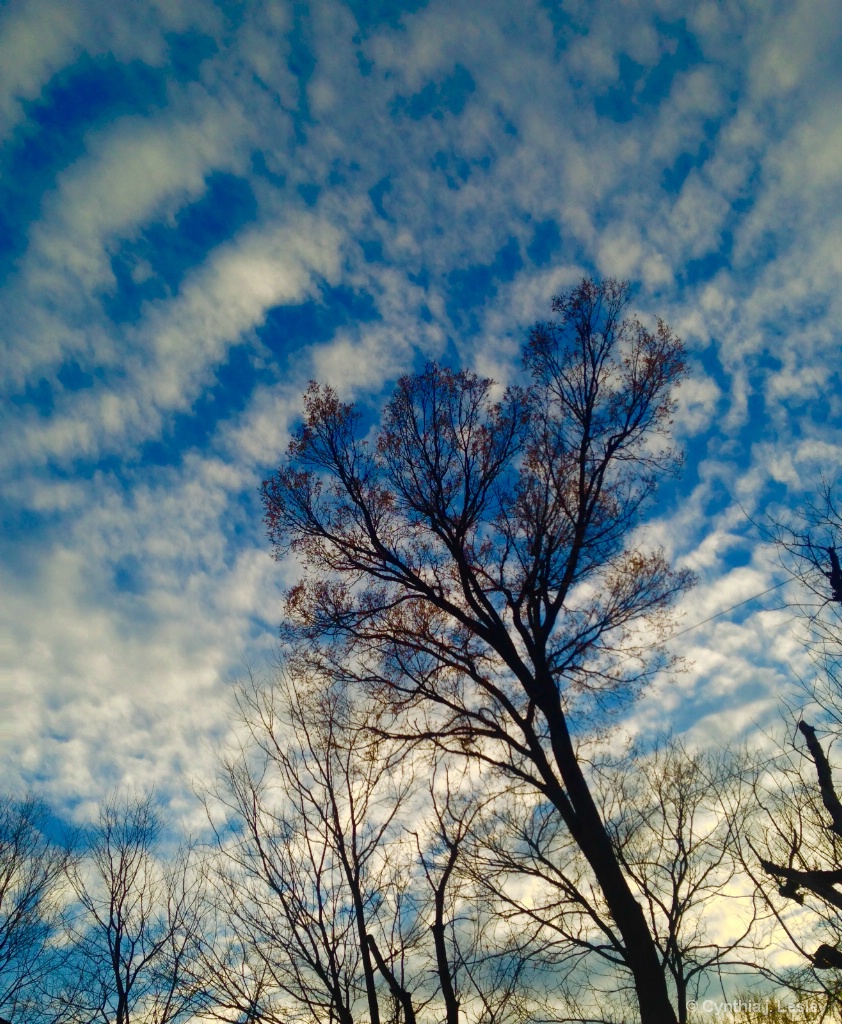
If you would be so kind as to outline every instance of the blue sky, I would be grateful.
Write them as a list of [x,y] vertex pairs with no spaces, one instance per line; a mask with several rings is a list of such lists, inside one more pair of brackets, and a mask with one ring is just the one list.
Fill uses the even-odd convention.
[[[840,464],[842,276],[842,7],[834,0],[655,0],[356,2],[10,0],[0,11],[0,296],[3,335],[0,559],[4,672],[0,757],[9,785],[36,785],[64,812],[82,816],[114,785],[155,786],[177,813],[193,814],[189,777],[206,774],[230,730],[230,685],[247,662],[260,669],[276,638],[281,591],[295,569],[273,563],[261,527],[256,488],[283,450],[308,378],[329,380],[345,395],[376,406],[397,376],[431,358],[455,359],[505,382],[515,371],[525,327],[548,313],[551,296],[590,274],[629,278],[641,317],[664,317],[687,343],[694,374],[683,390],[675,427],[689,455],[685,478],[666,492],[647,536],[701,576],[679,626],[699,621],[777,583],[774,557],[754,539],[744,515],[797,503]],[[698,743],[714,743],[776,717],[781,691],[806,665],[777,591],[674,641],[689,669],[642,700],[628,728],[688,730]]]

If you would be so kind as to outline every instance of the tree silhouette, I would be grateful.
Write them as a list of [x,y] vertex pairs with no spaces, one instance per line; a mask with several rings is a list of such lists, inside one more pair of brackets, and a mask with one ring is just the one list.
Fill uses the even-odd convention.
[[341,402],[330,387],[312,384],[305,397],[304,419],[279,470],[262,484],[266,524],[278,558],[291,549],[303,563],[303,579],[288,592],[285,636],[304,661],[327,664],[335,675],[361,683],[394,711],[404,712],[406,735],[421,736],[536,788],[555,808],[586,860],[616,927],[618,959],[631,974],[643,1024],[668,1024],[676,1019],[653,938],[594,801],[580,746],[610,712],[630,701],[661,660],[654,649],[668,604],[691,583],[689,574],[672,572],[661,553],[632,546],[631,537],[660,477],[677,469],[681,459],[668,440],[674,388],[686,373],[682,345],[661,321],[653,333],[624,313],[630,297],[627,284],[587,281],[553,300],[554,321],[534,325],[523,353],[530,386],[502,391],[492,380],[433,364],[400,380],[372,441],[361,437],[361,412]]
[[271,687],[242,689],[239,705],[250,742],[225,761],[213,804],[226,812],[215,817],[220,856],[210,877],[223,925],[208,959],[209,986],[219,1007],[269,1022],[333,1020],[348,1024],[361,1020],[408,1024],[434,1018],[457,1024],[462,1002],[471,1002],[470,1018],[481,1024],[519,1020],[510,1007],[516,976],[503,978],[492,969],[500,954],[473,903],[464,898],[463,848],[479,804],[472,792],[465,798],[446,766],[422,764],[429,774],[423,786],[419,777],[421,759],[411,757],[407,745],[372,735],[366,711],[322,679],[306,680],[281,675]]
[[66,1019],[74,1024],[128,1024],[137,1019],[154,1024],[175,1024],[193,1017],[204,1005],[204,994],[194,972],[197,945],[202,939],[201,875],[193,871],[192,850],[184,848],[165,861],[161,855],[162,821],[151,796],[121,800],[114,796],[103,802],[98,821],[84,831],[83,857],[71,866],[69,878],[77,902],[68,907],[67,933],[72,952],[63,972],[67,984],[53,995],[57,1005],[64,1007]]
[[842,539],[842,519],[832,483],[822,479],[817,498],[796,511],[758,524],[762,533],[776,545],[782,566],[799,588],[790,591],[789,606],[795,609],[797,635],[807,649],[816,671],[800,681],[799,694],[788,702],[795,726],[791,743],[783,744],[773,774],[759,767],[754,783],[755,800],[762,813],[762,827],[755,828],[748,839],[745,866],[777,918],[790,943],[803,956],[805,969],[780,978],[802,996],[823,996],[826,1006],[839,1010],[842,963],[842,807],[833,774],[830,749],[842,726],[842,586],[837,549]]
[[44,833],[48,812],[44,804],[32,796],[21,799],[3,795],[0,799],[0,1010],[14,1018],[22,1014],[29,1020],[39,1016],[39,991],[45,978],[58,967],[60,958],[52,943],[57,930],[60,902],[59,893],[72,856],[69,850],[52,843]]

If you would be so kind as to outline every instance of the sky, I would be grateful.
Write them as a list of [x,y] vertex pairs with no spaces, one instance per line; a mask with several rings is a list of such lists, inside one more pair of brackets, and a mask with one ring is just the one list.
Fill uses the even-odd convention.
[[[81,819],[114,787],[153,788],[178,816],[196,815],[193,780],[207,778],[232,728],[231,685],[249,666],[262,673],[276,643],[283,593],[295,566],[274,562],[262,526],[258,487],[284,452],[308,380],[316,377],[375,411],[399,375],[441,358],[505,381],[513,378],[526,329],[550,313],[550,298],[588,275],[629,279],[635,311],[650,324],[659,315],[685,340],[692,374],[682,389],[674,428],[688,455],[684,477],[663,492],[646,537],[700,576],[675,628],[685,629],[773,586],[784,577],[747,519],[799,504],[841,464],[840,324],[842,320],[842,6],[835,0],[483,0],[315,0],[311,3],[250,0],[7,0],[0,10],[0,312],[1,332],[0,767],[6,788],[35,787],[66,817]],[[791,628],[785,586],[674,639],[671,649],[688,660],[684,673],[660,682],[636,708],[629,729],[686,731],[699,744],[717,744],[777,720],[782,695],[809,666]]]

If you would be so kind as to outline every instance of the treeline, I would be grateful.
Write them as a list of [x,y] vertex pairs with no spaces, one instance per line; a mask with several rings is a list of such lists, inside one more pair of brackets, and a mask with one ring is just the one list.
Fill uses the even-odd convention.
[[[819,1015],[837,1013],[842,816],[826,747],[810,722],[800,727],[801,745],[754,757],[744,751],[692,752],[673,737],[639,750],[620,746],[616,724],[655,673],[668,671],[669,607],[694,583],[690,572],[674,569],[639,529],[661,478],[680,469],[681,455],[669,437],[677,387],[686,373],[683,346],[663,322],[652,331],[626,312],[630,292],[624,283],[585,281],[552,301],[555,319],[532,327],[523,350],[522,380],[506,389],[469,371],[432,364],[401,379],[374,426],[330,388],[312,383],[286,457],[262,487],[267,528],[278,558],[294,555],[302,576],[287,592],[282,668],[275,679],[239,691],[244,743],[222,762],[216,788],[204,794],[212,839],[163,855],[161,825],[151,798],[109,801],[74,846],[60,850],[45,840],[36,804],[7,804],[10,836],[20,821],[31,852],[7,872],[6,935],[16,934],[12,909],[28,872],[41,881],[12,950],[31,950],[0,961],[7,1008],[27,1020],[161,1023],[214,1017],[232,1022],[443,1022],[588,1021],[686,1024],[708,993],[728,991],[730,976],[788,984]],[[834,544],[840,525],[829,491],[799,522],[769,526],[790,568],[820,600],[803,617],[824,685],[814,692],[823,727],[840,722],[837,680],[839,573]],[[797,966],[784,973],[774,952],[783,945],[799,951]]]
[[[383,716],[323,680],[282,677],[241,690],[240,706],[249,741],[221,765],[217,786],[205,795],[211,833],[175,849],[153,797],[108,799],[96,820],[61,843],[47,838],[50,816],[38,800],[4,800],[0,809],[0,1014],[11,1021],[163,1024],[188,1020],[354,1022],[594,1020],[619,1023],[636,1019],[634,992],[611,920],[580,851],[547,802],[449,755],[385,735]],[[790,756],[755,764],[745,752],[691,753],[674,738],[645,753],[632,750],[592,760],[591,785],[619,860],[647,917],[679,1019],[701,1020],[693,1005],[729,999],[754,1010],[773,992],[787,1006],[798,996],[838,1015],[835,973],[813,970],[806,945],[838,941],[839,918],[828,903],[822,930],[815,927],[815,900],[793,905],[767,865],[777,858],[785,869],[817,858],[842,875],[816,777]],[[802,965],[784,971],[774,955],[793,940],[805,947]],[[766,982],[746,996],[746,982]]]

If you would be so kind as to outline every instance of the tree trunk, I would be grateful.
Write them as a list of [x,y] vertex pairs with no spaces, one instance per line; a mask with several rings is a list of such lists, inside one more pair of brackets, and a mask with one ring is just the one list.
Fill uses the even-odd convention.
[[367,941],[378,968],[388,984],[393,997],[403,1009],[404,1015],[404,1024],[416,1024],[416,1017],[411,995],[399,982],[396,976],[385,961],[380,952],[373,935],[367,934]]
[[459,1003],[454,990],[447,955],[445,939],[445,926],[437,907],[436,920],[431,928],[434,938],[438,977],[442,995],[445,1003],[446,1015],[446,1024],[459,1024]]
[[[563,711],[557,706],[547,717],[554,757],[566,791],[555,804],[592,869],[623,942],[625,962],[633,977],[640,1010],[641,1024],[679,1024],[669,996],[665,972],[641,907],[635,898],[620,867],[610,839],[583,774],[572,744]],[[571,819],[570,806],[574,813]]]

